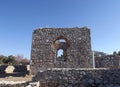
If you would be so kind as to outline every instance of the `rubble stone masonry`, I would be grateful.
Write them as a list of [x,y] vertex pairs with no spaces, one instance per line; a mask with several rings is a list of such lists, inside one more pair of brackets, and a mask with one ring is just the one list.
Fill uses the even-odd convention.
[[115,69],[99,68],[94,69],[90,68],[76,68],[78,69],[72,68],[62,68],[56,69],[58,68],[54,69],[56,68],[52,69],[49,69],[43,72],[39,72],[33,79],[36,81],[40,81],[41,85],[41,87],[47,87],[45,86],[50,87],[120,87],[120,69]]
[[[32,73],[34,74],[40,71],[41,70],[46,70],[48,68],[88,68],[92,67],[91,47],[90,31],[87,27],[79,28],[75,27],[77,28],[47,28],[37,29],[33,31],[32,42],[32,46],[31,57],[32,61],[31,65]],[[59,55],[59,51],[63,52],[61,53],[63,54]]]
[[[120,87],[120,55],[107,55],[103,53],[99,52],[93,57],[92,58],[91,43],[90,35],[90,31],[88,28],[84,27],[82,28],[46,28],[38,29],[34,30],[33,34],[32,39],[31,64],[31,69],[33,76],[34,74],[33,81],[39,81],[40,83],[40,87]],[[95,58],[94,61],[95,59],[94,64],[93,64],[93,58]],[[95,65],[95,68],[93,68],[92,69],[93,65]]]

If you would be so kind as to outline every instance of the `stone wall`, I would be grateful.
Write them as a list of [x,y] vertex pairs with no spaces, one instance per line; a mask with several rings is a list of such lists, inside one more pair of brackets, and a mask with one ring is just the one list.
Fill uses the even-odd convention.
[[[93,69],[91,68],[93,64],[92,57],[91,46],[90,35],[90,31],[88,28],[84,27],[85,28],[48,28],[38,29],[34,30],[32,38],[32,42],[31,59],[31,66],[32,74],[34,74],[33,81],[40,81],[41,87],[120,87],[120,71],[119,66],[120,68],[119,60],[120,62],[120,56],[111,55],[107,55],[103,53],[99,53],[103,55],[99,55],[98,53],[97,57],[95,54],[95,67],[97,68]],[[62,50],[62,54],[58,56],[58,50]]]
[[102,56],[95,56],[95,64],[96,68],[119,68],[120,66],[120,56],[116,55],[106,55]]
[[[34,30],[32,40],[32,45],[31,58],[32,62],[31,65],[32,73],[35,74],[41,70],[45,70],[47,68],[88,68],[92,67],[91,47],[90,30],[88,28],[84,27],[82,28],[48,28],[38,29]],[[59,56],[57,52],[60,51],[58,50],[62,50],[63,51],[63,55]]]
[[[26,68],[30,65],[0,65],[0,77],[13,76],[26,76],[26,74],[29,75],[30,73],[30,69]],[[8,74],[8,73],[5,72],[5,71],[8,66],[13,66],[14,68],[13,73]],[[11,71],[10,68],[9,70]]]
[[41,87],[47,87],[45,86],[50,87],[120,87],[120,69],[111,69],[103,68],[93,69],[91,68],[87,69],[83,68],[85,69],[77,68],[78,69],[70,68],[55,68],[53,69],[48,69],[47,71],[39,72],[36,75],[33,79],[35,81],[40,81],[41,85]]

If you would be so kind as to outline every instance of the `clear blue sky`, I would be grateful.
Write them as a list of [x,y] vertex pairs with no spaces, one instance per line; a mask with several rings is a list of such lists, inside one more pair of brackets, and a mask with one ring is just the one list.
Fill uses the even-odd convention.
[[24,56],[25,57],[30,58],[32,34],[33,30],[40,27],[79,27],[88,26],[91,30],[91,34],[92,50],[102,51],[107,53],[111,53],[114,51],[119,51],[120,49],[120,0],[0,0],[0,54],[7,55],[12,55],[23,54]]

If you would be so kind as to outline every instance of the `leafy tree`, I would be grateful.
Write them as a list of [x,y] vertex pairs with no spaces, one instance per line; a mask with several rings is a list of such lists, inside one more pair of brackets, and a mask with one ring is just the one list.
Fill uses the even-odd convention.
[[7,57],[3,60],[3,63],[8,64],[15,64],[15,57],[12,55],[11,55]]
[[6,56],[2,55],[0,55],[0,64],[4,64],[4,63],[7,58]]
[[9,55],[11,56],[8,56],[7,61],[8,64],[15,64],[16,63],[15,58],[13,55]]
[[8,57],[3,55],[0,55],[0,64],[29,64],[30,60],[26,58],[23,57],[23,55],[16,55],[18,56],[9,55]]

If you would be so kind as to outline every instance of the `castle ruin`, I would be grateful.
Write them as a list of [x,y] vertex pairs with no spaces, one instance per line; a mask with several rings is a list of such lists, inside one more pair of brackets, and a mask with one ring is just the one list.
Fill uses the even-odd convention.
[[91,68],[92,66],[91,48],[90,30],[88,28],[84,27],[82,28],[46,28],[34,30],[33,34],[32,45],[32,51],[31,56],[33,65],[32,68],[36,70],[31,71],[34,73],[35,73],[41,70],[44,70],[48,68]]
[[104,55],[100,53],[97,54],[95,51],[95,57],[92,57],[91,42],[90,33],[90,29],[86,28],[87,27],[79,28],[75,27],[77,28],[47,28],[37,29],[33,31],[32,41],[31,58],[31,71],[34,76],[32,81],[39,81],[41,86],[39,87],[120,87],[120,55]]

